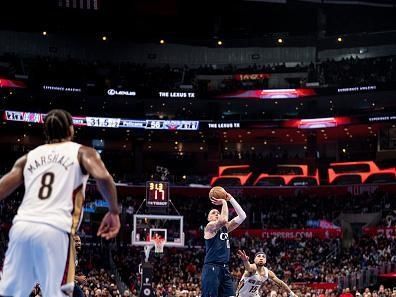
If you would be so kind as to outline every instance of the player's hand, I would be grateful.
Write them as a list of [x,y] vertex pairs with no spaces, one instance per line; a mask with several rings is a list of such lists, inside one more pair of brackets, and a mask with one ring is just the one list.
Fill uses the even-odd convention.
[[239,259],[240,257],[242,261],[248,261],[249,259],[249,258],[246,254],[244,250],[238,250],[238,252],[237,252]]
[[222,202],[226,200],[222,199],[218,199],[214,197],[211,197],[210,199],[212,203],[212,204],[217,205],[221,205],[225,202]]
[[233,199],[232,195],[227,192],[226,195],[226,199],[224,200],[229,201],[231,200],[232,197]]
[[97,236],[100,236],[105,239],[108,240],[113,238],[116,237],[120,229],[120,222],[119,215],[114,213],[108,212],[103,218],[97,233]]

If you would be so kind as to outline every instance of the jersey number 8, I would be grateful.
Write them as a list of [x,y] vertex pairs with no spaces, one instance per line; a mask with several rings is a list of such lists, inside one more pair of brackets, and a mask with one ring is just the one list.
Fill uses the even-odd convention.
[[54,180],[54,173],[52,172],[48,172],[42,175],[41,184],[42,185],[39,190],[38,197],[41,199],[45,199],[49,198],[52,192],[52,187]]

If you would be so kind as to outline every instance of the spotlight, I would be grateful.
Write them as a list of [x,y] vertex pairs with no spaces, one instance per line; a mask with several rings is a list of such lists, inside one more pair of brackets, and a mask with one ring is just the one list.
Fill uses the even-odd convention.
[[105,41],[107,41],[107,36],[102,36],[102,40]]
[[280,44],[284,43],[283,42],[283,39],[282,38],[278,38],[277,42]]
[[218,40],[217,43],[220,47],[223,43],[221,40]]
[[340,44],[343,40],[342,37],[338,37],[337,40]]
[[161,39],[160,42],[160,44],[165,44],[165,40]]
[[44,36],[48,35],[47,34],[47,31],[43,31],[42,34]]

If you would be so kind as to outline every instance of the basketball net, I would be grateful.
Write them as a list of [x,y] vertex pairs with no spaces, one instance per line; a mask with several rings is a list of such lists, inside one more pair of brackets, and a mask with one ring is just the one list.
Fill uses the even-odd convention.
[[155,252],[156,254],[160,254],[163,253],[163,249],[165,244],[165,239],[164,239],[160,237],[155,237],[152,241],[154,242]]
[[150,254],[151,249],[154,247],[155,249],[155,255],[158,256],[163,253],[163,249],[166,242],[167,241],[159,236],[157,236],[152,239],[148,242],[151,242],[151,244],[148,244],[144,246],[145,260],[145,262],[148,262]]

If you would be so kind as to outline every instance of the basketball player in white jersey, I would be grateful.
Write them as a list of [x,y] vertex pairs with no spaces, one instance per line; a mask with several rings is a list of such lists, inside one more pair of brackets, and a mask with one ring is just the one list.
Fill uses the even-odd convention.
[[98,230],[97,235],[107,239],[115,238],[120,228],[119,213],[115,183],[101,160],[99,155],[94,149],[72,142],[74,131],[71,114],[62,110],[51,110],[45,118],[44,127],[47,143],[38,147],[16,161],[12,169],[0,179],[0,200],[5,198],[21,185],[25,185],[25,194],[23,200],[13,221],[13,225],[9,233],[9,242],[4,262],[2,278],[0,282],[0,296],[25,297],[29,295],[36,281],[39,282],[44,297],[62,297],[69,296],[73,290],[75,269],[75,251],[73,236],[78,228],[82,215],[84,195],[87,180],[89,175],[95,178],[100,193],[109,203],[109,211],[104,217]]
[[263,285],[265,281],[269,279],[273,281],[279,286],[283,288],[288,292],[290,297],[294,297],[296,296],[289,287],[288,285],[281,280],[270,270],[265,267],[266,261],[266,257],[265,253],[261,252],[256,253],[253,264],[249,263],[249,258],[244,251],[238,250],[238,256],[242,259],[245,269],[245,271],[238,285],[236,297],[260,297],[261,295],[260,290]]

